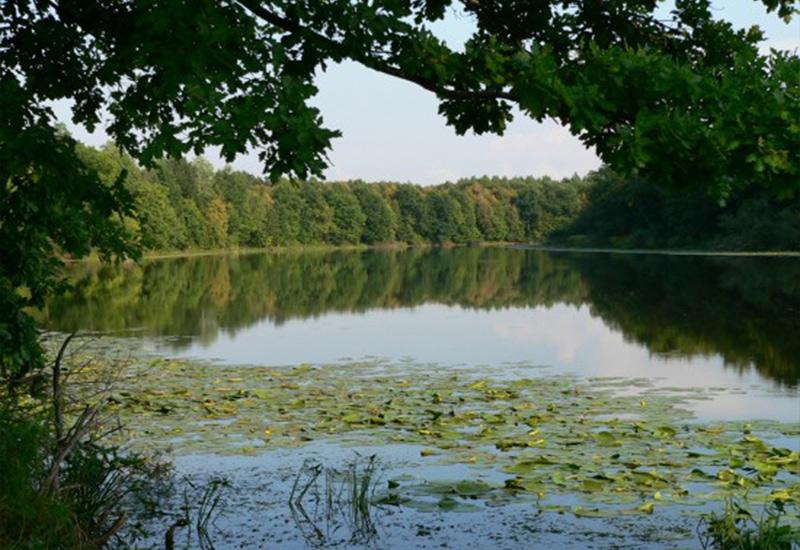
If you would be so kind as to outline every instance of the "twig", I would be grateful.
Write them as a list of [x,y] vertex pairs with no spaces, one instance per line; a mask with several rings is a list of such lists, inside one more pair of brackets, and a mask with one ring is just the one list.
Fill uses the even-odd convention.
[[64,424],[63,415],[63,401],[61,379],[61,364],[68,345],[72,339],[76,336],[76,332],[72,332],[66,338],[61,345],[53,365],[52,381],[54,420],[54,424],[57,448],[61,445],[61,441],[63,437],[63,428]]
[[61,465],[71,453],[76,445],[86,434],[92,426],[97,414],[97,410],[89,406],[86,406],[68,435],[64,439],[58,443],[58,448],[54,455],[49,474],[42,485],[40,491],[44,494],[49,494],[58,487],[58,481]]

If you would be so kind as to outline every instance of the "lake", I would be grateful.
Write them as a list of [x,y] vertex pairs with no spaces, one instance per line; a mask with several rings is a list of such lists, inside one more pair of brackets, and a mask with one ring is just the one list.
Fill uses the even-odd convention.
[[[700,256],[558,252],[509,247],[469,247],[344,251],[295,251],[201,256],[154,260],[114,268],[86,262],[69,266],[73,291],[52,301],[38,316],[52,331],[91,331],[175,363],[170,367],[188,378],[206,381],[196,389],[209,401],[211,378],[226,378],[254,407],[238,404],[235,413],[207,406],[205,414],[234,423],[230,434],[243,436],[234,444],[205,428],[183,429],[182,440],[151,437],[175,450],[179,470],[206,477],[221,469],[250,495],[260,483],[273,487],[275,511],[306,461],[328,457],[341,470],[354,449],[380,458],[384,477],[418,474],[432,440],[439,459],[420,483],[467,478],[474,469],[484,486],[452,489],[430,512],[425,506],[390,508],[382,536],[370,537],[369,544],[417,537],[418,546],[439,546],[448,531],[474,525],[476,538],[492,538],[501,547],[524,547],[526,523],[506,521],[532,512],[531,503],[498,501],[485,508],[448,513],[450,504],[497,494],[506,471],[532,483],[531,472],[521,469],[515,421],[487,417],[500,413],[481,410],[481,425],[503,425],[493,441],[502,455],[481,455],[483,445],[439,445],[418,425],[413,438],[406,427],[399,438],[348,441],[349,433],[387,432],[387,415],[354,418],[351,409],[331,415],[338,402],[322,395],[308,402],[300,389],[320,385],[357,388],[375,404],[385,399],[366,379],[401,385],[409,379],[421,380],[418,394],[405,390],[397,416],[409,415],[423,395],[445,395],[455,387],[450,415],[458,420],[459,406],[472,391],[482,404],[499,394],[515,414],[551,394],[563,395],[547,407],[575,407],[575,423],[596,422],[587,433],[598,457],[621,441],[605,435],[620,427],[630,409],[656,424],[679,418],[730,427],[762,421],[764,441],[797,450],[800,415],[800,258]],[[665,536],[681,514],[660,514],[661,527],[634,529],[621,518],[600,520],[578,511],[573,521],[540,520],[537,540],[586,548],[604,528],[617,534],[614,544],[671,546],[671,540],[651,537],[654,530]],[[259,379],[281,379],[283,371],[296,378],[287,395],[269,394],[269,401],[304,402],[295,418],[288,407],[276,407],[265,437],[253,442],[252,434],[263,429],[256,389],[246,386],[249,372]],[[280,546],[301,547],[310,543],[302,525],[313,525],[312,538],[328,544],[354,544],[352,524],[346,538],[319,537],[313,516],[281,530]],[[547,506],[587,510],[571,493],[595,492],[595,481],[585,478],[577,488],[557,481],[555,469],[546,480],[556,479],[556,494]],[[575,425],[551,430],[552,440],[563,439],[558,449],[542,438],[543,451],[554,465]],[[268,543],[285,518],[276,511],[261,532],[245,541]],[[462,421],[453,420],[453,433],[471,434],[470,405]],[[682,438],[681,427],[658,427],[652,437]],[[229,517],[219,529],[238,534],[241,518]],[[588,407],[581,395],[610,404],[608,411]],[[633,478],[619,479],[617,493],[634,492]],[[176,426],[160,416],[147,416],[169,433]],[[152,384],[166,388],[179,380],[161,377]],[[299,428],[304,437],[286,427],[302,422],[315,428]],[[461,463],[452,448],[470,448]],[[412,482],[403,497],[412,500],[418,489]],[[681,443],[714,447],[702,438]],[[498,521],[509,525],[502,535],[493,531]],[[588,469],[569,451],[574,468]],[[796,485],[796,477],[769,479]],[[165,409],[182,411],[177,400]],[[619,452],[607,454],[609,461],[620,460]],[[282,450],[290,441],[299,451]],[[524,445],[539,445],[536,435]],[[682,545],[694,535],[685,531]],[[616,468],[604,469],[609,480]],[[308,374],[296,365],[315,369]]]

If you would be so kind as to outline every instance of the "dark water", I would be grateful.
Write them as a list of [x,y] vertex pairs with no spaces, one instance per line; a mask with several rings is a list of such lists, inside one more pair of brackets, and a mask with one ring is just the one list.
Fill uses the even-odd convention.
[[754,414],[792,420],[798,418],[797,385],[800,375],[800,258],[764,258],[562,253],[503,248],[459,248],[398,251],[341,251],[207,256],[149,261],[140,266],[117,268],[85,264],[71,266],[75,292],[50,303],[43,314],[51,329],[118,332],[145,339],[171,355],[218,359],[225,362],[275,365],[329,362],[374,357],[449,365],[496,365],[508,362],[548,366],[547,373],[657,378],[666,385],[734,388],[738,390],[697,408],[701,416],[730,419]]

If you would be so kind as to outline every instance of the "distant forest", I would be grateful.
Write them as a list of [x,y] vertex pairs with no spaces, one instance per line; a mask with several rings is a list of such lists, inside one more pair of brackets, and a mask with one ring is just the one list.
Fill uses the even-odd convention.
[[124,185],[133,196],[137,217],[126,222],[148,250],[176,250],[328,244],[341,245],[399,243],[523,242],[581,247],[656,248],[730,250],[800,250],[800,198],[770,199],[754,190],[733,196],[723,205],[688,182],[685,191],[667,191],[637,179],[624,179],[605,167],[586,176],[561,179],[477,177],[430,187],[401,183],[330,182],[281,180],[274,183],[239,170],[213,168],[205,159],[161,161],[155,168],[144,170],[110,144],[100,149],[81,145],[80,154],[86,164],[97,170],[110,185],[125,170]]

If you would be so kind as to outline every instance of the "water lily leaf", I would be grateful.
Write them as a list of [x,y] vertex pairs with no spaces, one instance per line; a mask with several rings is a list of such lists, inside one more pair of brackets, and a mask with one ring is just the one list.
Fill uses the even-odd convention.
[[378,498],[373,501],[376,504],[382,505],[399,506],[409,501],[405,498],[400,495],[396,493],[389,493]]
[[606,431],[602,431],[591,435],[599,445],[608,447],[613,446],[620,446],[622,443],[610,432]]
[[768,498],[774,501],[779,501],[786,502],[792,500],[792,497],[788,491],[784,489],[780,489],[771,492]]
[[490,424],[504,424],[506,421],[506,416],[499,414],[486,413],[482,415],[482,419],[486,422]]
[[439,500],[438,504],[437,504],[439,508],[443,510],[450,511],[458,507],[459,503],[454,498],[447,496]]
[[579,506],[572,509],[573,514],[577,517],[587,517],[596,518],[609,517],[611,512],[608,510],[596,508],[586,508]]
[[653,502],[648,502],[641,505],[641,506],[637,508],[637,511],[647,514],[652,514],[654,510],[655,507]]
[[361,422],[362,418],[359,413],[352,413],[342,416],[341,420],[347,424],[356,424]]
[[585,492],[600,492],[606,490],[606,484],[603,480],[591,479],[584,479],[581,485],[581,489]]
[[654,432],[655,437],[662,439],[673,438],[677,434],[677,430],[669,426],[659,426]]
[[693,468],[686,478],[690,479],[701,480],[706,480],[715,479],[715,477],[697,468]]
[[459,482],[453,486],[454,491],[461,496],[473,497],[480,496],[492,490],[490,486],[484,482],[479,480],[474,481],[470,480],[465,480]]

